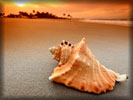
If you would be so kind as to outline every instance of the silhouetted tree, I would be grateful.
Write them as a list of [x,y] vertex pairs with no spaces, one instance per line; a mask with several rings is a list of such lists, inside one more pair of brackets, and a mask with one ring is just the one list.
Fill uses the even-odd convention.
[[31,14],[30,12],[29,18],[32,18],[33,16],[32,12]]
[[28,13],[26,12],[19,11],[19,15],[18,15],[21,19],[22,16],[26,16],[29,17]]
[[35,10],[33,10],[33,13],[35,13]]
[[67,17],[70,17],[70,14],[68,14]]
[[63,12],[63,16],[66,16],[65,12],[64,14]]
[[22,15],[22,11],[19,11],[19,15]]
[[18,15],[14,14],[10,14],[6,17],[14,18],[18,18]]
[[4,17],[5,14],[0,12],[0,17]]
[[[19,14],[18,15],[12,14],[7,15],[7,17],[12,17],[12,18],[16,17],[23,18],[25,16],[29,18],[52,18],[61,19],[65,19],[67,18],[59,17],[58,16],[51,14],[53,13],[45,12],[41,12],[33,10],[32,13],[28,14],[27,12],[19,11]],[[67,15],[67,17],[71,18],[71,15]],[[65,12],[63,15],[66,16]]]
[[69,13],[67,16],[68,18],[72,18],[72,17]]

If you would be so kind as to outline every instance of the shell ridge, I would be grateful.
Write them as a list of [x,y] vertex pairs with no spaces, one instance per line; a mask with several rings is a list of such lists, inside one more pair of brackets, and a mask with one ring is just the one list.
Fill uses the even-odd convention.
[[[74,77],[78,74],[78,68],[77,70],[73,75],[72,77],[66,80],[65,84],[68,85],[68,84],[71,85],[69,84],[73,81]],[[73,65],[73,67],[74,67],[74,66]]]
[[[106,91],[106,87],[105,89],[104,83],[108,83],[108,82],[103,75],[101,71],[100,67],[98,67],[98,72],[101,78],[99,79],[102,79],[100,82],[102,86],[103,91],[107,92]],[[100,66],[99,62],[98,61],[98,66]],[[101,89],[101,91],[102,91],[102,90]]]
[[100,65],[103,69],[104,67],[104,71],[102,71],[103,75],[107,78],[104,79],[108,81],[107,87],[105,88],[108,88],[108,86],[110,91],[114,86],[114,81],[112,81],[112,78],[111,80],[107,72],[107,71],[104,66]]
[[[77,82],[77,81],[76,78],[80,71],[78,70],[77,69],[77,73],[72,80],[72,82],[70,86],[74,88],[76,88],[80,90],[76,84],[73,83],[78,83]],[[75,81],[76,81],[76,82],[75,82]]]
[[87,59],[89,63],[88,64],[88,68],[89,66],[87,73],[87,78],[86,82],[87,86],[87,90],[88,92],[92,92],[92,86],[91,81],[92,79],[91,74],[91,69],[93,68],[89,67],[93,65],[92,64],[90,61],[90,57],[89,53],[91,52],[88,51],[89,49],[88,47],[86,52],[87,52],[87,58],[89,59]]
[[[91,77],[92,73],[93,70],[89,70],[88,76],[89,78],[86,84],[88,84],[88,86],[86,87],[88,87],[87,91],[90,92],[92,92],[93,91],[92,86],[93,86],[91,82],[91,81],[95,81],[94,80],[92,75]],[[86,43],[83,42],[85,41],[82,41],[81,44],[81,46],[84,44],[85,44],[85,47],[86,49],[87,47]],[[83,54],[85,55],[84,52],[82,52],[81,49],[82,47],[81,48],[80,46],[80,50],[79,53],[81,51],[81,53],[83,53],[82,56]],[[86,51],[86,50],[85,49],[85,51]],[[87,60],[88,60],[88,59],[87,58]],[[89,67],[89,69],[90,69],[90,68]],[[91,67],[91,69],[92,69],[92,68]],[[83,56],[83,57],[84,57],[84,56]]]
[[[96,62],[94,57],[91,52],[91,50],[87,50],[90,52],[87,54],[91,56],[89,56],[92,60],[93,61],[91,62]],[[108,81],[110,80],[107,80],[107,79],[103,77],[104,79],[104,81],[105,79],[107,83],[109,84],[111,82],[107,82]],[[94,73],[94,65],[92,66],[93,68],[93,72],[92,73]],[[102,74],[102,73],[100,75],[104,76]],[[102,70],[98,71],[101,72],[101,71]],[[92,75],[93,78],[93,74]],[[94,64],[96,63],[93,63]],[[100,68],[100,67],[99,66],[99,68]],[[112,81],[113,81],[113,80],[112,79]],[[105,91],[106,91],[106,90],[105,89]]]
[[[97,74],[96,75],[96,79],[99,86],[99,94],[102,90],[103,89],[104,91],[104,87],[101,80],[100,79],[102,78],[103,81],[103,77],[102,77],[100,72],[101,72],[99,65],[99,62],[97,61],[95,61],[97,65],[96,64],[97,68],[96,72]],[[100,78],[98,78],[99,76]],[[99,75],[98,76],[98,74],[99,74]]]
[[109,70],[105,68],[107,74],[109,79],[113,82],[116,81],[111,77],[110,73],[112,72],[107,71]]

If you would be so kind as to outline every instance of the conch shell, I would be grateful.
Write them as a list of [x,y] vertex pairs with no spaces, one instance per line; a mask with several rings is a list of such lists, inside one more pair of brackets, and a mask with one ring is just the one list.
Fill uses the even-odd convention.
[[99,94],[103,92],[106,92],[113,89],[116,81],[120,82],[125,80],[127,79],[127,75],[126,74],[122,75],[120,75],[109,69],[108,69],[101,64],[100,65],[99,61],[94,58],[94,56],[91,51],[88,47],[86,43],[86,39],[85,38],[81,38],[83,39],[78,43],[72,46],[71,44],[63,40],[61,44],[56,47],[54,47],[50,48],[51,54],[52,52],[53,59],[57,60],[59,63],[59,64],[54,70],[52,74],[49,78],[51,80],[55,82],[63,84],[69,87],[70,87],[83,91]]

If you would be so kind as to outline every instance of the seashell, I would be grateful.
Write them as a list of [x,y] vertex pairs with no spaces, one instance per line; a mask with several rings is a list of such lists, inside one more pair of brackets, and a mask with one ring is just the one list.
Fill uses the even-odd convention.
[[66,86],[70,87],[83,91],[99,94],[103,92],[108,92],[106,91],[111,90],[114,88],[116,81],[121,82],[121,81],[125,81],[127,79],[127,75],[126,74],[122,75],[120,75],[109,69],[108,69],[101,64],[100,64],[98,60],[96,60],[90,49],[88,47],[86,43],[86,39],[85,38],[81,38],[83,39],[78,43],[72,46],[71,45],[69,42],[63,40],[60,45],[58,45],[55,47],[50,48],[50,51],[52,54],[53,59],[57,60],[59,63],[59,64],[54,70],[52,74],[49,78],[49,80],[66,85]]
[[71,43],[68,42],[63,40],[60,45],[56,45],[58,46],[56,47],[49,48],[51,53],[52,53],[53,57],[53,59],[57,60],[57,62],[58,60],[60,65],[65,64],[65,63],[68,59],[69,55],[70,57],[71,51]]

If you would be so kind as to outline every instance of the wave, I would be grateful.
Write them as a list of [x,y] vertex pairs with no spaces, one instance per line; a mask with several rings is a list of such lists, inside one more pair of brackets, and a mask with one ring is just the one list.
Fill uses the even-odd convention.
[[88,22],[97,23],[110,24],[116,25],[129,26],[133,26],[132,22],[133,23],[133,22],[129,21],[130,20],[125,21],[127,20],[94,20],[82,19],[84,20],[80,20],[78,21],[84,22]]

